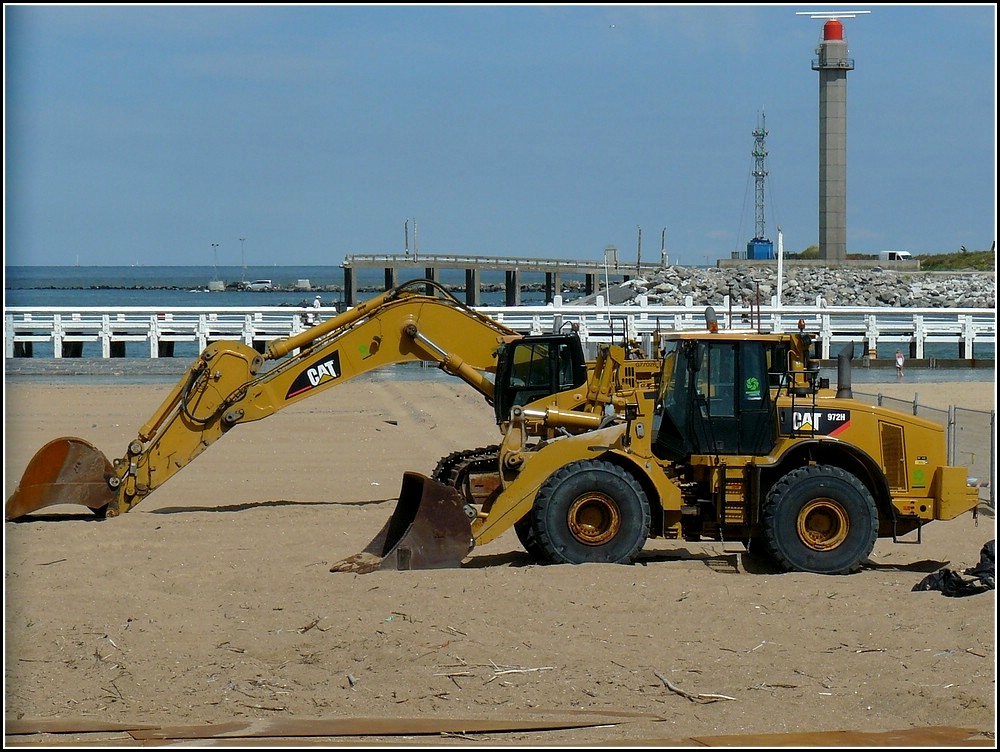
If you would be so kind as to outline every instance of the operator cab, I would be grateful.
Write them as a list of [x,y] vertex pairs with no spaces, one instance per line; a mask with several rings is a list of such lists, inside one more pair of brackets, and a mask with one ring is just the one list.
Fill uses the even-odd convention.
[[567,334],[551,334],[527,336],[512,343],[502,345],[498,355],[494,400],[495,413],[498,423],[509,420],[512,407],[525,405],[547,396],[583,386],[588,378],[587,365],[581,341],[577,332]]
[[787,343],[772,340],[712,338],[674,339],[664,343],[661,381],[654,419],[653,453],[660,459],[678,461],[697,454],[738,454],[759,456],[768,454],[776,443],[776,428],[772,413],[773,406],[770,386],[779,386],[785,376],[788,348]]

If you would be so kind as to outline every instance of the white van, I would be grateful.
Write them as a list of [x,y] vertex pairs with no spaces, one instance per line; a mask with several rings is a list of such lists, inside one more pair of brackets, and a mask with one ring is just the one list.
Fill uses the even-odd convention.
[[879,253],[879,260],[884,261],[910,261],[914,259],[911,253],[906,251],[883,251]]
[[254,291],[268,291],[272,289],[272,281],[269,279],[261,279],[250,282],[247,289]]

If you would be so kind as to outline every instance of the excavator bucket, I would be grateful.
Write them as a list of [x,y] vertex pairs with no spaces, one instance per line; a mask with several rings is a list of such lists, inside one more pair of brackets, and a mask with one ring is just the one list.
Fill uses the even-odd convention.
[[5,505],[5,520],[14,520],[46,507],[62,504],[78,504],[90,508],[98,517],[103,517],[109,503],[116,497],[107,480],[114,475],[113,466],[101,451],[83,439],[64,437],[53,440],[41,448],[30,461],[18,486]]
[[384,569],[413,570],[459,567],[473,547],[470,519],[465,513],[462,498],[456,489],[414,472],[404,472],[399,499],[393,513],[381,530],[363,551],[334,564],[330,571],[362,574]]

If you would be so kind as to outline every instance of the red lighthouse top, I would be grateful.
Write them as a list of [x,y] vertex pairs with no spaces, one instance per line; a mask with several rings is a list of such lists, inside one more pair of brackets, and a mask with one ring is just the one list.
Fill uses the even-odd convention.
[[843,41],[843,25],[839,20],[831,19],[824,24],[824,41]]

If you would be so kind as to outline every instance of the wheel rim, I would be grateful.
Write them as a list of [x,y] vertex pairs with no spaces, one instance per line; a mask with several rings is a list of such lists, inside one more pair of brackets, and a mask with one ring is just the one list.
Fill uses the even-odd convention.
[[590,493],[582,496],[574,501],[568,512],[568,522],[571,533],[579,542],[592,546],[602,545],[614,539],[620,531],[622,522],[618,505],[610,496],[599,493]]
[[808,547],[816,551],[826,551],[837,548],[847,539],[850,526],[847,510],[838,502],[829,498],[821,498],[810,501],[802,508],[797,519],[797,530],[800,540]]

